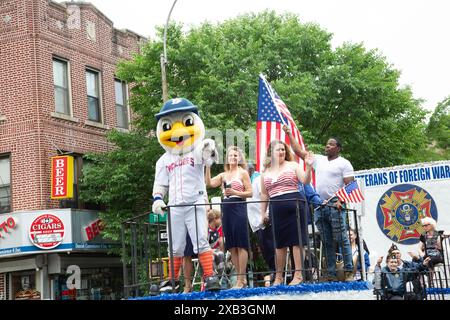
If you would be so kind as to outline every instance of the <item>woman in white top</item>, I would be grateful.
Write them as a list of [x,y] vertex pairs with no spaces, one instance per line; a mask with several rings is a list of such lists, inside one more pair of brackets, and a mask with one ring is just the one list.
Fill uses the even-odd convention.
[[[352,253],[352,258],[354,269],[353,268],[354,280],[358,280],[362,279],[361,272],[362,268],[361,267],[359,253],[358,242],[359,244],[359,239],[355,230],[351,228],[349,229],[350,237],[350,242]],[[364,240],[363,241],[363,248],[362,246],[361,250],[363,253],[363,257],[365,266],[365,270],[366,274],[369,272],[370,262],[368,249],[366,244]]]
[[223,230],[225,241],[225,250],[230,250],[233,264],[237,273],[237,280],[236,284],[233,288],[237,289],[246,287],[247,283],[246,276],[246,270],[248,258],[249,239],[246,202],[245,199],[252,196],[252,188],[250,178],[247,169],[245,158],[241,150],[235,146],[230,146],[227,151],[226,161],[223,172],[211,179],[211,172],[210,167],[206,167],[205,181],[207,186],[212,188],[221,187],[223,192],[222,209],[223,214],[222,221]]
[[[283,270],[286,258],[287,248],[292,246],[295,266],[295,273],[293,279],[288,285],[297,285],[303,281],[302,274],[303,264],[301,260],[301,253],[303,246],[307,244],[307,222],[305,214],[299,214],[300,228],[298,231],[297,210],[305,206],[304,199],[300,194],[298,187],[300,182],[304,184],[309,184],[311,180],[311,165],[313,161],[312,157],[309,153],[305,159],[306,167],[306,173],[303,169],[297,162],[293,161],[293,157],[288,146],[283,141],[275,140],[270,143],[265,161],[265,168],[261,176],[261,201],[271,200],[270,205],[271,220],[275,233],[276,259],[276,277],[273,285],[280,285],[283,280]],[[263,221],[268,218],[266,211],[268,202],[261,202],[261,215]],[[300,233],[302,245],[300,245],[299,233]]]

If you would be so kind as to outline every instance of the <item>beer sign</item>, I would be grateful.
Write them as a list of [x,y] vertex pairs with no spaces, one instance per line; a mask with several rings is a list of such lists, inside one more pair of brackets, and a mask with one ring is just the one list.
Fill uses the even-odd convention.
[[51,158],[51,199],[60,199],[73,198],[73,187],[74,165],[74,158],[71,156],[64,155],[66,156],[56,156]]

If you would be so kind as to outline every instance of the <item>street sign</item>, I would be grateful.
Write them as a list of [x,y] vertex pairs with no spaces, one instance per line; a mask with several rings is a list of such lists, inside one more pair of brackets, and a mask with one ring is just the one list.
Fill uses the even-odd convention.
[[162,216],[158,214],[154,213],[150,213],[149,216],[149,222],[152,224],[166,222],[167,220],[167,213],[166,213]]
[[168,236],[167,231],[165,230],[159,230],[159,242],[167,242]]

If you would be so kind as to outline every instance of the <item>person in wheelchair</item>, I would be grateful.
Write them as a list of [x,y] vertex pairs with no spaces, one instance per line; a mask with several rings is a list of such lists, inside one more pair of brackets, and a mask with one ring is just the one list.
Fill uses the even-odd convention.
[[379,257],[375,266],[374,287],[375,294],[383,300],[404,300],[407,292],[406,287],[406,283],[413,280],[414,276],[419,272],[424,271],[427,269],[430,259],[426,258],[422,264],[418,264],[410,268],[399,269],[397,255],[391,254],[386,257],[386,266],[381,269],[381,263],[383,259],[383,256]]
[[[405,293],[405,300],[421,300],[425,299],[426,295],[423,284],[422,285],[420,274],[421,273],[417,272],[412,275],[412,279],[406,283],[406,285],[411,284],[412,288],[411,292]],[[393,243],[390,248],[388,255],[395,255],[397,259],[398,265],[398,269],[400,270],[404,269],[409,270],[416,268],[419,268],[423,261],[423,259],[419,261],[418,260],[414,261],[410,261],[402,259],[402,255],[400,251],[397,246]]]

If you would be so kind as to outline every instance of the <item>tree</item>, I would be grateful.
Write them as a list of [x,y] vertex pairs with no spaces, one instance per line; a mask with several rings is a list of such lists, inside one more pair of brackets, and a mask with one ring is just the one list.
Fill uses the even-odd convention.
[[[288,106],[311,149],[321,152],[328,136],[339,136],[345,143],[344,155],[350,159],[356,170],[416,162],[426,143],[424,119],[426,113],[420,106],[421,101],[413,99],[410,87],[400,88],[398,83],[400,72],[396,70],[375,50],[367,51],[362,44],[345,44],[333,50],[330,43],[332,35],[315,24],[303,24],[295,14],[278,15],[273,10],[257,14],[246,14],[216,25],[205,23],[183,34],[181,24],[170,24],[168,34],[168,70],[169,97],[185,97],[198,105],[206,128],[226,129],[239,128],[245,130],[255,127],[257,112],[258,74],[263,73]],[[162,42],[151,40],[133,60],[122,62],[118,69],[118,76],[123,80],[133,84],[130,104],[135,117],[133,125],[136,130],[129,135],[114,133],[109,137],[118,149],[106,154],[92,156],[98,165],[85,172],[83,197],[108,205],[107,212],[115,229],[110,231],[112,237],[120,222],[133,213],[149,209],[155,161],[163,152],[155,137],[146,138],[146,134],[157,126],[154,116],[161,108],[161,77],[159,57],[162,51]],[[222,166],[215,166],[214,171],[220,171]]]
[[[199,105],[206,127],[222,130],[233,128],[255,128],[258,87],[257,77],[260,72],[264,73],[275,89],[287,104],[303,133],[309,146],[321,152],[325,141],[330,136],[339,136],[345,143],[344,155],[350,159],[356,169],[361,169],[410,163],[417,161],[418,151],[426,146],[425,127],[423,121],[426,113],[420,106],[421,101],[413,98],[410,88],[399,88],[399,71],[392,68],[376,50],[367,51],[362,44],[345,44],[333,51],[330,43],[331,35],[314,24],[301,24],[297,16],[290,14],[278,15],[270,10],[259,14],[247,14],[217,25],[205,23],[183,35],[180,25],[170,25],[168,52],[169,59],[168,76],[170,96],[184,96]],[[156,126],[153,116],[160,108],[160,77],[159,56],[162,45],[158,42],[150,42],[142,55],[122,65],[120,75],[127,81],[136,83],[133,93],[133,108],[140,116],[139,125],[148,129]]]
[[107,210],[99,214],[105,225],[103,232],[105,237],[115,240],[120,240],[121,222],[128,218],[150,211],[152,197],[151,192],[152,181],[156,162],[159,156],[159,144],[152,139],[147,138],[142,132],[123,133],[113,130],[108,135],[108,141],[116,146],[114,150],[101,154],[89,154],[85,156],[90,164],[83,168],[82,189],[81,198],[87,201],[105,205]]
[[[417,158],[417,152],[425,146],[426,140],[423,121],[426,113],[420,106],[421,101],[413,99],[410,88],[399,88],[398,82],[400,74],[397,70],[392,69],[381,55],[376,50],[366,51],[361,44],[347,44],[336,49],[331,63],[321,70],[316,83],[318,98],[315,103],[314,112],[308,117],[309,123],[304,125],[311,129],[317,143],[324,142],[331,136],[339,136],[344,142],[344,153],[353,164],[356,169],[364,169],[416,162]],[[307,110],[300,110],[300,114],[306,114]]]
[[430,157],[434,160],[446,160],[450,159],[450,96],[438,104],[434,112],[430,118],[427,128],[427,133],[429,138],[430,148],[429,152],[431,153]]

